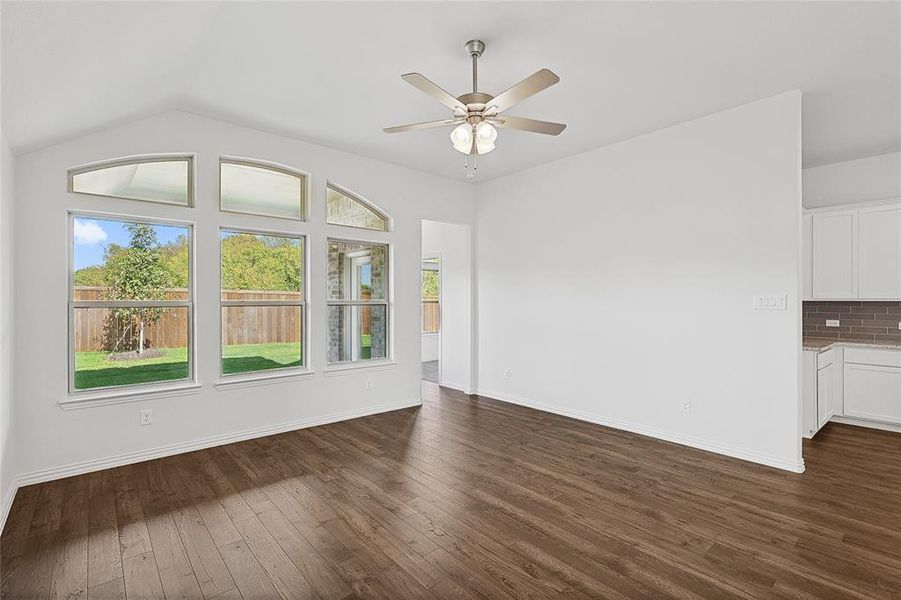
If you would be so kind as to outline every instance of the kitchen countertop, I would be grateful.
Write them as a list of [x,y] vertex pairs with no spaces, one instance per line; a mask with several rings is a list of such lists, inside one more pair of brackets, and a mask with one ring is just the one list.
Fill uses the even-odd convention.
[[804,337],[802,344],[803,350],[820,352],[824,352],[836,346],[894,350],[901,350],[901,342],[860,342],[810,337]]

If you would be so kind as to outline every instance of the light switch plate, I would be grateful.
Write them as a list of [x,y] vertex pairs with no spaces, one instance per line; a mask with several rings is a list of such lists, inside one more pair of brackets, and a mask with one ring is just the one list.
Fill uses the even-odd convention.
[[753,298],[753,308],[756,310],[787,310],[787,295],[783,294],[784,295],[755,295]]

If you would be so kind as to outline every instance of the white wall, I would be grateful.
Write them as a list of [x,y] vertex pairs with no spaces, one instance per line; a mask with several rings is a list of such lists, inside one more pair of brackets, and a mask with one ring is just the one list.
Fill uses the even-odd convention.
[[472,279],[471,226],[425,220],[422,224],[422,246],[423,256],[440,255],[441,267],[440,309],[441,315],[440,358],[440,384],[469,393],[472,389],[471,329],[472,325]]
[[[76,471],[187,449],[195,444],[227,441],[237,435],[251,435],[420,402],[420,223],[423,218],[471,224],[473,216],[473,188],[465,183],[185,113],[171,112],[17,157],[15,317],[20,326],[16,332],[16,398],[28,398],[17,405],[16,423],[21,440],[28,440],[18,458],[18,469],[27,481],[57,477]],[[195,221],[196,225],[196,312],[199,394],[64,411],[57,403],[66,398],[67,209],[92,210]],[[305,353],[315,374],[312,378],[239,389],[218,390],[218,230],[220,226],[262,227],[308,233],[310,266],[308,284],[311,342]],[[328,234],[390,241],[393,246],[393,325],[395,365],[367,371],[326,375],[325,239]],[[196,152],[196,209],[66,193],[66,168],[118,156],[163,152]],[[218,210],[218,157],[224,155],[251,157],[289,165],[311,173],[311,220],[307,223],[223,213]],[[325,225],[325,188],[327,179],[353,190],[391,214],[395,230],[388,234]],[[139,427],[139,409],[153,408],[153,425]],[[374,390],[365,390],[365,379],[371,377]]]
[[421,359],[423,362],[439,360],[440,355],[439,350],[440,334],[436,333],[423,333],[421,337]]
[[901,152],[898,152],[804,169],[803,174],[803,198],[805,207],[810,208],[833,206],[845,204],[897,198],[901,198]]
[[[803,470],[799,423],[800,367],[800,242],[801,184],[800,92],[790,92],[485,183],[476,188],[476,251],[478,302],[478,384],[480,393],[793,470]],[[788,294],[789,306],[786,311],[752,311],[754,294]],[[681,400],[690,396],[691,414],[680,413]]]
[[12,288],[13,274],[13,226],[14,158],[8,147],[5,138],[0,137],[0,153],[2,157],[0,164],[0,528],[1,530],[15,489],[16,466],[15,461],[15,430],[13,426],[14,412],[12,389],[13,357],[13,292]]

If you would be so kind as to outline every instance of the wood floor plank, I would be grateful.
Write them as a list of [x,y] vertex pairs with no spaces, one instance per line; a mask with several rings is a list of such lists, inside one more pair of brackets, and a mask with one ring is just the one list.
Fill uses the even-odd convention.
[[181,480],[173,463],[176,459],[167,459],[161,466],[161,471],[168,483],[169,489],[173,491],[169,498],[171,512],[183,546],[201,590],[205,598],[213,597],[235,588],[235,584],[231,577],[227,568],[199,512],[195,507],[190,496],[183,487]]
[[58,533],[61,521],[64,497],[62,481],[55,481],[42,485],[35,500],[35,506],[31,516],[26,539],[22,554],[7,567],[5,562],[0,564],[0,569],[10,568],[9,575],[3,577],[4,586],[0,593],[3,599],[27,600],[36,599],[44,600],[49,597],[52,583],[52,575],[57,566],[57,557],[60,551]]
[[164,594],[156,561],[152,552],[148,552],[143,554],[126,558],[123,562],[124,583],[127,597],[131,600],[140,599],[163,598]]
[[219,549],[223,558],[244,600],[269,600],[282,597],[259,562],[243,540],[227,544]]
[[88,501],[88,585],[92,587],[123,577],[119,544],[119,531],[117,521],[115,498],[115,491],[110,470],[88,474],[89,497]]
[[236,524],[246,545],[262,567],[277,590],[284,598],[316,598],[317,594],[307,580],[288,557],[276,541],[256,516]]
[[[124,577],[119,579],[113,580],[87,589],[87,600],[126,600],[126,595],[125,582]],[[123,572],[126,569],[124,561],[123,566]],[[76,596],[71,599],[75,600]]]
[[203,596],[192,566],[180,537],[174,518],[174,513],[168,499],[169,491],[165,482],[165,477],[160,471],[160,463],[145,463],[140,494],[153,550],[152,554],[155,561],[163,591],[167,599],[174,598],[202,598]]
[[244,600],[241,594],[237,588],[224,592],[212,598],[211,600]]
[[294,527],[286,516],[277,510],[263,512],[258,517],[266,528],[298,570],[310,583],[320,597],[326,600],[337,600],[345,597],[352,592],[344,581],[326,560],[319,554],[314,546]]
[[151,543],[139,497],[133,474],[134,466],[127,466],[117,469],[115,477],[116,494],[115,499],[119,544],[121,557],[125,559],[152,551]]
[[239,541],[241,537],[228,513],[214,492],[206,483],[205,479],[193,460],[189,457],[177,456],[172,464],[180,478],[185,490],[189,493],[195,506],[203,519],[209,533],[217,547],[233,542]]
[[3,599],[93,598],[216,598],[220,600],[298,598],[402,600],[408,598],[583,600],[587,598],[710,600],[745,598],[882,600],[901,597],[901,435],[830,423],[804,446],[807,473],[794,474],[579,421],[423,384],[423,407],[390,412],[23,488],[16,498],[0,542],[0,593]]
[[86,597],[88,587],[88,514],[87,509],[88,483],[86,479],[76,477],[68,480],[63,492],[66,498],[62,508],[59,540],[61,545],[53,573],[50,598],[69,600]]

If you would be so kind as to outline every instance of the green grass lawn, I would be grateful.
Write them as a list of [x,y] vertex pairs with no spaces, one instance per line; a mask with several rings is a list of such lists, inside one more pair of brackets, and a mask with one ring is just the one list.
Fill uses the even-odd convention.
[[231,374],[279,368],[300,366],[302,355],[300,345],[296,343],[274,343],[270,344],[246,344],[225,346],[222,364],[222,370],[224,374]]
[[[186,379],[188,375],[187,348],[165,349],[165,355],[157,358],[117,361],[108,360],[109,352],[77,352],[75,359],[75,388],[79,390],[114,386],[129,385]],[[222,367],[224,375],[297,366],[301,364],[302,353],[298,343],[274,343],[270,344],[247,344],[225,346]]]

